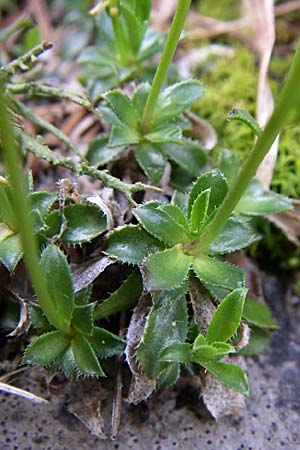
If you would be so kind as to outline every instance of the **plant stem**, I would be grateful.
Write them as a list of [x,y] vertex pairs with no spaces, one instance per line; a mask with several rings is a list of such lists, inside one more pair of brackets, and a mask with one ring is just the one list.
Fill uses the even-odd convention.
[[28,70],[30,65],[35,61],[37,57],[49,49],[53,47],[53,43],[45,41],[30,50],[23,55],[9,63],[0,68],[0,79],[8,80],[12,75],[14,75],[17,70]]
[[7,167],[9,178],[13,191],[15,206],[15,215],[18,223],[18,227],[21,238],[25,261],[28,273],[40,305],[49,320],[59,329],[66,332],[68,327],[66,323],[57,319],[57,315],[56,310],[53,315],[52,303],[49,298],[46,284],[41,272],[39,264],[38,249],[37,242],[33,234],[33,223],[25,187],[21,159],[16,145],[6,109],[6,102],[3,93],[3,86],[0,82],[0,127],[2,143],[6,159]]
[[33,26],[33,22],[31,18],[27,16],[22,16],[10,25],[0,31],[0,43],[4,42],[17,31],[25,30]]
[[269,150],[288,117],[295,109],[299,116],[300,110],[300,85],[299,81],[300,67],[300,40],[298,45],[289,74],[278,101],[270,118],[265,128],[254,146],[249,153],[240,170],[235,180],[218,210],[214,218],[201,235],[187,246],[187,251],[191,254],[197,254],[207,249],[212,241],[217,237],[241,198],[255,174],[261,162]]
[[90,176],[103,182],[104,185],[112,188],[118,190],[123,193],[132,207],[136,207],[136,203],[132,198],[133,193],[143,190],[152,190],[157,192],[161,192],[161,189],[155,186],[144,184],[139,182],[131,185],[123,182],[110,174],[107,170],[99,170],[85,163],[77,163],[72,158],[63,156],[58,153],[53,151],[43,143],[33,138],[24,132],[19,131],[20,140],[25,150],[35,155],[39,158],[46,160],[52,165],[58,165],[66,168],[74,172],[79,176],[84,175]]
[[145,132],[150,125],[155,106],[162,86],[176,49],[185,20],[187,14],[192,0],[178,0],[176,11],[168,36],[166,43],[157,68],[149,94],[146,103],[141,124],[142,131]]
[[65,99],[77,104],[85,108],[100,118],[100,114],[94,109],[91,101],[81,93],[76,93],[52,86],[48,86],[37,82],[29,81],[29,82],[14,84],[6,84],[6,91],[12,94],[26,94],[30,96],[52,97],[55,98]]

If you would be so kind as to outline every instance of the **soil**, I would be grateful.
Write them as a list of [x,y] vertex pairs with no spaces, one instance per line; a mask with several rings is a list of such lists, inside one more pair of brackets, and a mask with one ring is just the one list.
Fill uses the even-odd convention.
[[[286,292],[281,282],[275,276],[270,276],[265,279],[264,286],[265,296],[281,327],[273,336],[271,345],[265,352],[254,358],[248,358],[248,371],[251,384],[251,394],[240,417],[228,417],[218,422],[214,421],[205,409],[196,391],[191,385],[185,385],[184,380],[175,388],[153,395],[150,400],[135,407],[124,404],[119,436],[115,441],[96,439],[87,429],[67,408],[70,403],[70,394],[62,396],[51,396],[49,405],[34,405],[30,401],[1,393],[0,426],[0,446],[1,450],[146,450],[169,450],[173,449],[190,450],[295,450],[300,447],[300,330],[299,326],[300,314],[299,304],[288,304]],[[14,381],[14,384],[35,392],[47,396],[45,389],[29,371]],[[104,406],[103,417],[109,434],[109,408]],[[79,409],[85,409],[85,396],[79,399]]]

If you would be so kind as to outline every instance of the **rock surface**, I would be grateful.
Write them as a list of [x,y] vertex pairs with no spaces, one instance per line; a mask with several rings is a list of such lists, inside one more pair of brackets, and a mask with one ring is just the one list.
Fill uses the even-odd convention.
[[[293,450],[300,448],[300,321],[300,304],[293,306],[284,301],[284,290],[275,277],[268,277],[265,283],[265,291],[267,299],[281,327],[273,336],[271,347],[258,357],[248,359],[249,376],[252,390],[243,416],[227,418],[216,423],[209,415],[192,387],[183,384],[171,390],[152,396],[147,405],[143,404],[133,408],[124,406],[119,438],[113,442],[101,440],[92,436],[82,424],[71,414],[67,411],[65,401],[53,400],[46,406],[34,405],[28,401],[1,393],[0,399],[0,450],[169,450],[173,449],[190,450]],[[36,392],[37,387],[28,382],[28,389]]]

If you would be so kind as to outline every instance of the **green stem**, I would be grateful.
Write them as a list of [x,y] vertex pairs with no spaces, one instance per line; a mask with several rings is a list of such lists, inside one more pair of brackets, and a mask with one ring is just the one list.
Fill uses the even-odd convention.
[[161,192],[161,189],[155,186],[144,184],[139,182],[131,185],[123,182],[110,174],[107,170],[99,170],[85,163],[77,163],[72,158],[63,156],[58,153],[53,151],[48,147],[36,139],[33,138],[24,132],[19,131],[20,140],[25,150],[37,156],[38,158],[46,160],[52,165],[58,165],[66,168],[74,172],[79,176],[83,175],[87,175],[103,182],[104,185],[123,192],[129,203],[133,207],[137,206],[132,197],[133,193],[143,190],[152,190],[157,192]]
[[13,191],[15,207],[15,214],[18,224],[28,274],[38,299],[40,305],[49,320],[59,329],[65,332],[69,331],[64,321],[60,321],[57,317],[56,311],[53,311],[53,307],[47,292],[47,287],[39,266],[38,247],[37,242],[33,233],[33,223],[25,187],[23,170],[19,152],[17,146],[14,141],[14,137],[7,113],[6,108],[6,102],[3,93],[3,86],[0,82],[0,129],[3,149],[5,154],[9,178]]
[[37,82],[29,81],[29,82],[14,84],[6,84],[6,91],[12,94],[26,94],[30,96],[35,96],[57,98],[64,99],[68,100],[85,108],[100,118],[100,114],[95,110],[91,101],[81,93],[76,93],[52,86],[48,86]]
[[34,63],[37,57],[49,49],[53,47],[53,43],[45,41],[30,50],[23,55],[9,63],[0,68],[0,79],[8,80],[12,75],[14,75],[17,70],[28,70],[30,66]]
[[207,249],[212,241],[216,238],[222,229],[244,193],[255,174],[260,164],[268,152],[287,119],[295,108],[299,114],[300,108],[300,85],[299,81],[300,67],[300,41],[299,41],[295,56],[286,82],[278,101],[270,118],[265,128],[254,146],[249,153],[241,168],[239,173],[218,210],[214,218],[201,235],[195,240],[187,246],[187,251],[191,254],[197,254]]
[[144,133],[147,130],[151,122],[152,117],[157,100],[168,70],[176,49],[185,20],[187,14],[192,0],[178,0],[176,11],[161,58],[160,59],[146,103],[141,124],[141,128]]
[[[115,9],[116,7],[116,13],[114,14],[115,13],[110,14],[110,15],[112,22],[115,41],[116,46],[118,54],[118,58],[122,66],[126,66],[127,65],[128,57],[128,52],[130,52],[130,46],[128,45],[126,37],[120,20],[118,8],[116,4]],[[109,10],[113,10],[112,6]]]
[[25,30],[33,26],[33,22],[31,18],[27,16],[22,16],[10,25],[0,31],[0,43],[4,42],[17,31]]

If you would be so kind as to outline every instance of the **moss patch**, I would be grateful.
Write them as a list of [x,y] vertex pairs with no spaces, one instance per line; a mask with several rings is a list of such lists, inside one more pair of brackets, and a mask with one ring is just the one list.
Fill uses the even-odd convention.
[[197,9],[200,14],[214,17],[221,20],[229,20],[237,18],[240,16],[240,0],[221,0],[217,1],[207,0],[199,0],[197,4]]

